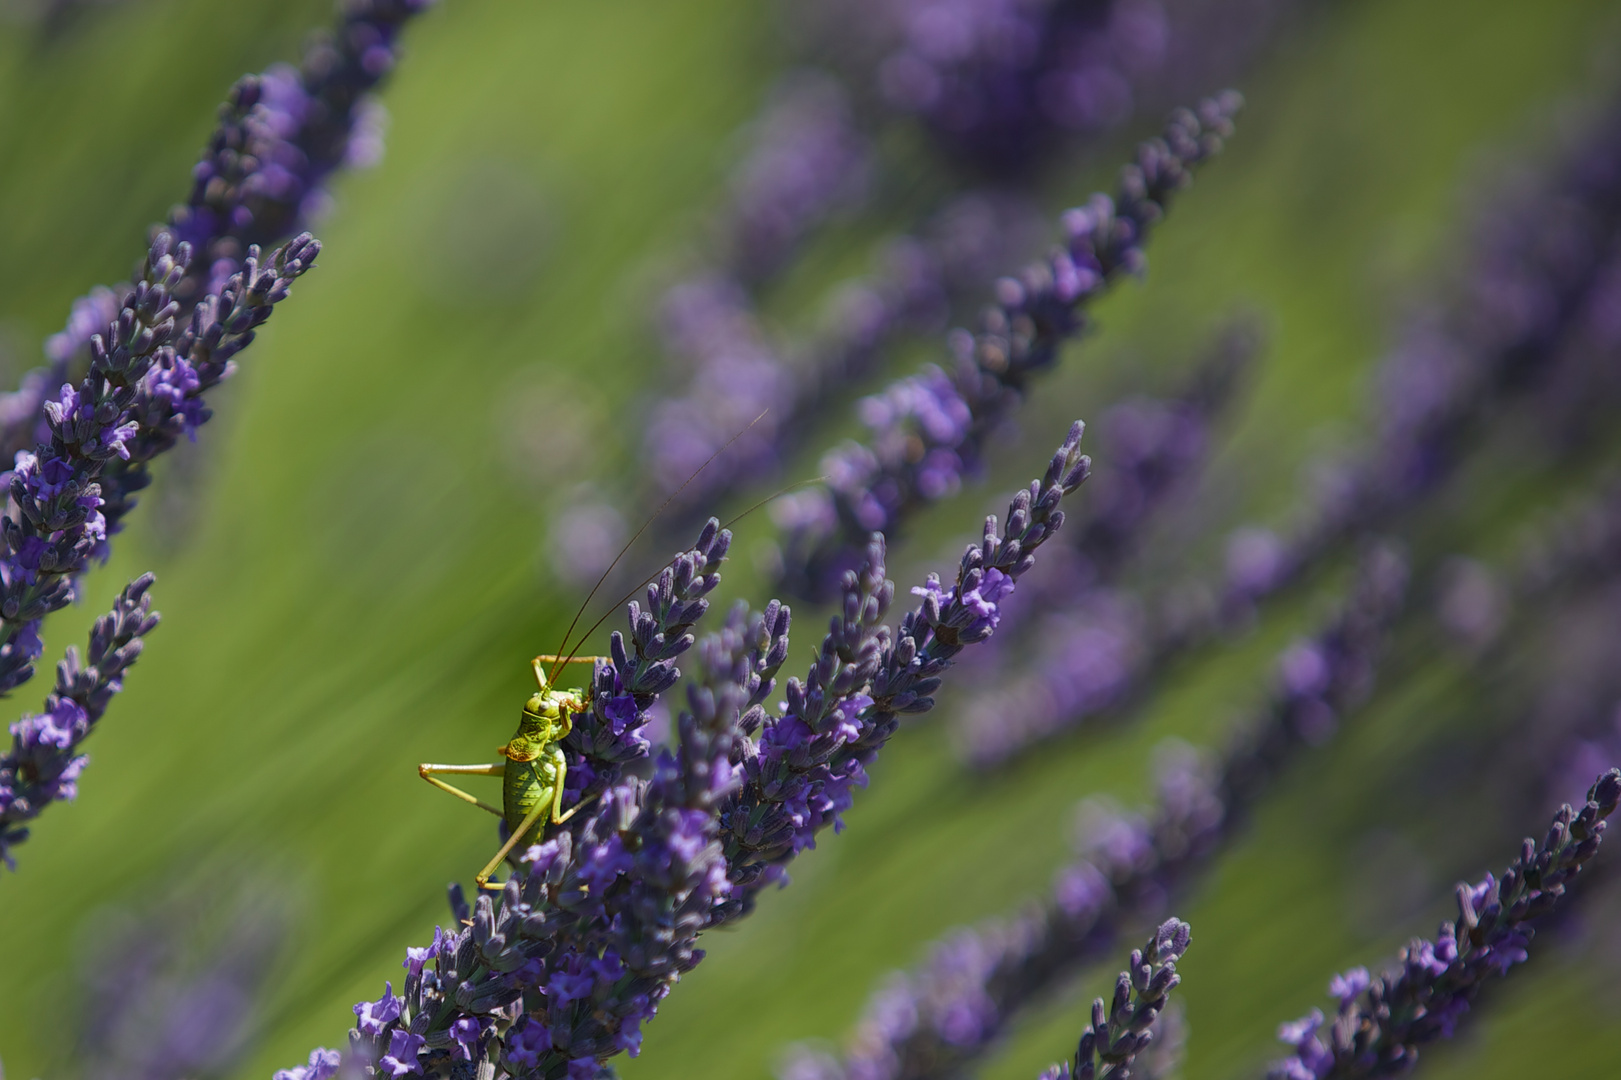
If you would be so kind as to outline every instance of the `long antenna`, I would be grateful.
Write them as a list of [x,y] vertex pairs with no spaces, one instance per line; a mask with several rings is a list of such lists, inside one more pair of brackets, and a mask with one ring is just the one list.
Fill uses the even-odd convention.
[[[566,644],[592,599],[629,550],[671,503],[712,463],[770,412],[768,408],[763,410],[693,471],[681,485],[667,497],[642,525],[625,543],[608,566],[599,577],[577,610],[562,640],[562,646]],[[550,675],[551,681],[555,681],[563,665],[559,664],[554,667]],[[578,651],[580,645],[576,645],[573,651],[569,653],[571,660]],[[587,639],[592,631],[587,631],[581,640]]]
[[825,483],[830,479],[825,476],[817,476],[798,481],[785,487],[762,499],[738,514],[721,526],[722,529],[730,529],[734,524],[758,510],[769,503],[799,488],[818,483]]
[[[634,587],[604,612],[602,616],[584,632],[579,642],[563,663],[566,664],[574,659],[583,645],[619,607],[628,601],[660,575],[666,568],[662,567]],[[720,528],[728,529],[738,521],[785,494],[796,489],[810,484],[827,481],[827,477],[819,476],[799,481],[785,487],[761,500],[734,517]]]

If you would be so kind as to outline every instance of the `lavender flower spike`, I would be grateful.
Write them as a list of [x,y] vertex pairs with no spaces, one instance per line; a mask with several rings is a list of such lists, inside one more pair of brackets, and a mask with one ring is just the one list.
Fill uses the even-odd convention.
[[916,971],[892,975],[872,997],[842,1057],[801,1054],[784,1075],[834,1080],[923,1080],[930,1077],[968,1075],[1023,1011],[1046,997],[1083,966],[1114,946],[1127,924],[1157,911],[1235,833],[1271,778],[1304,746],[1320,743],[1369,687],[1379,648],[1400,609],[1406,581],[1406,562],[1390,548],[1376,547],[1363,559],[1345,605],[1310,640],[1289,646],[1278,658],[1272,695],[1219,762],[1208,762],[1184,745],[1160,758],[1157,805],[1143,814],[1090,815],[1077,858],[1059,870],[1050,896],[1014,914],[947,934]]
[[151,245],[143,276],[108,329],[108,337],[93,336],[91,368],[77,386],[64,384],[57,399],[46,404],[49,438],[32,453],[19,453],[8,481],[13,508],[0,523],[6,550],[0,556],[0,694],[27,682],[42,648],[37,629],[42,617],[66,605],[74,594],[74,581],[94,556],[105,556],[108,537],[131,505],[129,494],[148,483],[143,462],[174,443],[174,436],[208,419],[198,395],[231,372],[230,357],[253,340],[254,330],[287,295],[291,282],[309,268],[320,246],[306,234],[272,255],[260,269],[257,249],[250,249],[245,267],[227,281],[221,293],[194,308],[190,328],[176,337],[177,303],[170,292],[184,276],[192,254],[190,246],[161,231]]
[[[284,63],[237,81],[220,110],[220,122],[192,173],[192,189],[185,204],[173,208],[163,229],[192,246],[196,259],[172,291],[181,321],[206,294],[219,292],[226,279],[239,270],[249,247],[272,245],[302,230],[329,199],[324,186],[333,172],[346,165],[362,168],[380,157],[383,109],[371,94],[398,61],[398,33],[411,18],[432,6],[435,0],[342,0],[337,28],[312,40],[298,69]],[[0,456],[7,460],[38,439],[43,407],[51,389],[82,371],[90,339],[115,318],[131,287],[124,284],[110,289],[100,285],[74,303],[65,327],[44,344],[50,367],[27,374],[17,391],[0,395]]]
[[[847,581],[849,596],[807,684],[790,684],[790,714],[771,724],[762,708],[787,653],[788,610],[775,602],[757,617],[736,611],[720,635],[699,647],[700,669],[678,726],[679,744],[656,760],[648,780],[622,767],[647,752],[637,734],[655,697],[677,679],[669,660],[692,644],[687,629],[703,611],[731,537],[711,519],[694,550],[679,555],[648,594],[649,611],[629,607],[637,662],[616,634],[611,663],[598,666],[591,709],[575,719],[581,740],[564,742],[571,772],[587,773],[595,800],[524,853],[498,898],[485,893],[470,907],[455,888],[451,905],[463,929],[407,953],[404,994],[359,1004],[351,1042],[352,1060],[397,1077],[492,1064],[518,1078],[592,1077],[613,1055],[639,1050],[642,1028],[679,977],[703,959],[694,943],[699,932],[749,911],[753,891],[848,805],[849,789],[897,726],[897,713],[926,711],[943,670],[964,646],[989,637],[997,621],[996,602],[1034,562],[1033,552],[1063,521],[1057,505],[1088,473],[1077,422],[1041,480],[1014,498],[1005,534],[988,521],[983,546],[970,547],[951,591],[931,575],[918,609],[907,616],[893,645],[880,621],[894,588],[882,579],[883,538],[874,536],[868,571]],[[763,791],[759,762],[782,764],[764,774],[786,783]],[[794,786],[797,798],[785,807],[784,786]],[[740,837],[752,820],[769,827]],[[762,728],[763,751],[747,736]]]
[[1042,1073],[1041,1080],[1131,1080],[1135,1058],[1152,1040],[1152,1027],[1166,1003],[1171,990],[1181,982],[1174,963],[1185,953],[1191,938],[1191,927],[1173,917],[1162,924],[1145,946],[1131,953],[1128,970],[1119,975],[1107,1016],[1103,999],[1094,999],[1090,1026],[1081,1036],[1074,1061],[1051,1067]]
[[[515,860],[522,865],[497,898],[485,893],[470,907],[454,887],[455,932],[436,931],[432,945],[407,950],[404,991],[356,1006],[357,1026],[350,1032],[350,1063],[391,1075],[422,1074],[494,1062],[512,1076],[590,1075],[596,1061],[638,1047],[641,1027],[679,976],[702,957],[692,944],[711,907],[728,887],[716,832],[715,804],[735,783],[730,758],[743,716],[755,711],[772,689],[771,674],[786,656],[787,611],[778,605],[752,620],[735,614],[717,644],[706,640],[677,748],[637,777],[625,767],[648,758],[649,742],[642,734],[650,706],[681,677],[673,661],[694,645],[691,629],[706,610],[732,537],[711,518],[693,548],[677,555],[646,593],[646,606],[628,604],[630,635],[613,634],[610,661],[596,668],[590,708],[574,718],[574,732],[564,744],[573,794],[589,788],[594,801]],[[287,1074],[295,1080],[326,1080],[338,1063],[320,1054]]]
[[19,453],[8,481],[13,508],[0,523],[6,550],[0,556],[0,694],[12,690],[30,677],[42,647],[36,630],[43,616],[66,605],[73,595],[73,580],[107,536],[99,476],[109,459],[126,455],[137,426],[128,420],[147,372],[172,356],[177,306],[170,290],[181,280],[192,253],[188,245],[175,246],[172,236],[160,233],[149,251],[145,272],[103,340],[99,334],[91,339],[94,355],[89,372],[78,386],[63,385],[58,398],[46,405],[50,439],[31,453]]
[[74,799],[77,779],[89,758],[76,752],[122,686],[122,673],[133,664],[142,651],[142,637],[158,625],[160,615],[151,611],[148,591],[155,578],[146,573],[125,587],[111,611],[97,620],[90,633],[87,664],[82,663],[77,650],[70,646],[58,667],[56,685],[39,716],[25,716],[11,726],[12,751],[0,757],[0,862],[15,869],[11,850],[30,835],[25,825],[53,801]]
[[1013,411],[1031,377],[1055,363],[1059,346],[1085,329],[1084,307],[1103,294],[1120,275],[1144,270],[1147,234],[1164,214],[1172,195],[1190,182],[1193,168],[1220,151],[1242,99],[1234,91],[1172,114],[1162,137],[1139,145],[1135,162],[1122,168],[1117,199],[1101,195],[1064,215],[1065,242],[1046,259],[997,284],[997,303],[985,313],[979,334],[957,331],[950,340],[954,361],[950,373],[932,366],[863,401],[862,416],[871,433],[869,445],[849,445],[825,458],[822,471],[831,481],[785,502],[784,576],[791,589],[818,596],[846,570],[858,565],[867,534],[877,530],[889,535],[916,509],[953,493],[977,466],[987,435]]
[[235,356],[251,345],[260,326],[269,319],[276,304],[287,298],[292,282],[312,268],[322,245],[306,232],[263,257],[258,246],[250,246],[236,271],[192,308],[189,324],[176,341],[173,355],[163,354],[140,386],[129,416],[135,428],[119,459],[109,462],[101,478],[104,515],[109,536],[120,530],[122,519],[135,505],[133,494],[150,484],[149,461],[174,446],[182,435],[195,440],[195,431],[213,415],[201,396],[236,371]]
[[1415,938],[1400,954],[1398,969],[1374,978],[1361,967],[1333,978],[1329,992],[1340,1000],[1337,1014],[1327,1025],[1320,1010],[1279,1028],[1279,1040],[1294,1046],[1294,1055],[1272,1066],[1269,1080],[1342,1080],[1404,1073],[1416,1063],[1420,1044],[1450,1037],[1484,982],[1527,959],[1533,920],[1551,910],[1600,845],[1607,819],[1621,800],[1621,769],[1611,768],[1589,789],[1586,804],[1578,811],[1567,804],[1558,811],[1543,842],[1525,839],[1518,858],[1499,880],[1488,874],[1479,884],[1457,886],[1458,920],[1441,924],[1435,942]]
[[923,602],[905,617],[893,639],[883,621],[894,590],[884,578],[884,537],[873,533],[861,572],[845,572],[843,603],[804,682],[789,680],[785,714],[766,722],[758,739],[740,745],[743,785],[722,812],[722,836],[734,892],[726,907],[716,912],[716,923],[737,918],[751,909],[754,895],[769,882],[783,880],[783,867],[807,847],[852,804],[854,788],[866,786],[868,767],[899,725],[899,714],[928,712],[944,671],[963,648],[990,638],[999,620],[998,605],[1035,561],[1034,551],[1063,525],[1059,501],[1086,480],[1091,462],[1078,448],[1085,425],[1076,421],[1042,477],[1017,494],[1010,505],[1005,529],[999,536],[995,517],[987,519],[981,544],[967,549],[951,589],[931,573],[925,585],[912,590]]

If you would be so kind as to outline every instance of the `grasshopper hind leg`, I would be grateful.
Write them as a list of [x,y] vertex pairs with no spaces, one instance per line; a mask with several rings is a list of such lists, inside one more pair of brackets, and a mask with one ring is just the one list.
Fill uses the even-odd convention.
[[578,809],[578,805],[565,815],[561,813],[561,803],[566,777],[566,760],[559,747],[553,746],[547,753],[555,773],[552,798],[539,802],[513,831],[497,853],[476,877],[477,886],[483,890],[498,890],[503,887],[505,883],[490,883],[489,878],[524,837],[544,818],[555,824],[566,820]]
[[455,765],[424,763],[419,766],[419,775],[432,785],[470,804],[500,817],[505,817],[502,811],[478,799],[473,795],[437,778],[436,774],[502,777],[505,770],[505,764],[471,765]]

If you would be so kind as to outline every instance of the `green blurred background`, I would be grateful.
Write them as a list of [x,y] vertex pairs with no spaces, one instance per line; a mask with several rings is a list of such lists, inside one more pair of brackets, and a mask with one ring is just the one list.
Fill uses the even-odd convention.
[[[419,760],[487,760],[527,691],[527,657],[554,647],[579,595],[551,577],[543,550],[549,518],[583,480],[621,485],[637,450],[639,410],[666,378],[645,313],[662,269],[701,236],[746,123],[784,60],[770,6],[725,0],[447,0],[415,26],[385,100],[393,118],[381,166],[339,180],[321,259],[218,395],[216,420],[170,460],[84,602],[48,625],[48,658],[74,640],[128,578],[152,568],[164,622],[92,744],[79,802],[46,813],[0,886],[0,1059],[11,1077],[73,1075],[80,972],[97,964],[98,928],[121,907],[226,924],[245,890],[283,906],[292,927],[267,989],[260,1037],[237,1075],[261,1078],[345,1037],[352,1005],[400,975],[402,952],[447,918],[444,883],[472,875],[494,842],[484,817],[432,792],[413,775]],[[1298,493],[1306,455],[1358,439],[1369,373],[1410,298],[1453,273],[1469,195],[1503,163],[1547,152],[1571,107],[1605,84],[1621,9],[1615,2],[1363,1],[1325,6],[1281,39],[1241,85],[1250,101],[1228,153],[1204,173],[1151,246],[1152,272],[1099,307],[1101,331],[1073,351],[988,485],[925,517],[890,571],[902,586],[956,560],[962,529],[1038,468],[1072,416],[1092,417],[1116,392],[1177,372],[1222,319],[1241,309],[1263,314],[1269,345],[1207,481],[1221,526],[1279,516]],[[955,765],[943,724],[921,723],[895,740],[848,819],[741,928],[708,939],[709,958],[668,1001],[627,1077],[765,1076],[790,1040],[841,1037],[883,972],[916,961],[930,937],[1041,892],[1067,850],[1075,800],[1100,791],[1134,803],[1147,795],[1151,747],[1170,733],[1207,745],[1264,692],[1268,658],[1325,609],[1309,591],[1281,605],[1246,639],[1182,667],[1130,728],[1076,739],[989,779]],[[1399,786],[1424,782],[1412,765],[1491,712],[1463,666],[1419,641],[1358,722],[1288,775],[1233,851],[1177,911],[1196,927],[1185,971],[1190,1077],[1254,1076],[1275,1052],[1274,1025],[1321,1004],[1328,974],[1357,962],[1376,965],[1446,912],[1452,879],[1502,864],[1535,820],[1496,822],[1488,792],[1450,817],[1414,819]],[[33,365],[76,294],[127,275],[151,223],[179,199],[225,88],[240,73],[296,57],[301,37],[329,17],[326,0],[141,0],[89,6],[46,30],[19,0],[0,1],[0,358],[7,381]],[[1429,1076],[1618,1076],[1616,970],[1553,949],[1499,987],[1468,1032],[1429,1061]],[[1533,467],[1478,467],[1422,543],[1494,554],[1514,522],[1560,490]],[[1426,901],[1392,919],[1356,911],[1366,837],[1396,835],[1439,867]],[[987,1075],[1026,1078],[1071,1050],[1082,1008],[1115,961],[1023,1024]],[[828,281],[864,266],[876,236],[871,223],[828,235],[770,301],[786,324],[805,318]],[[1148,124],[1044,179],[1043,198],[1055,210],[1109,183],[1115,161]],[[726,595],[764,599],[754,564],[771,531],[760,514],[743,523]],[[537,462],[533,434],[558,409],[577,433]],[[804,666],[821,617],[805,610],[788,672]],[[8,706],[7,719],[38,704],[44,675]],[[1493,825],[1458,839],[1447,825],[1484,816]]]

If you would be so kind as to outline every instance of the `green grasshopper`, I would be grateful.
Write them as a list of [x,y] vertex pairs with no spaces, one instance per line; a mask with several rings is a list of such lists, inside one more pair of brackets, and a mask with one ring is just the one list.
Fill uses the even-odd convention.
[[[505,820],[510,832],[509,838],[476,878],[479,889],[499,890],[503,885],[489,883],[490,877],[518,843],[539,843],[546,825],[564,823],[585,804],[584,800],[566,813],[560,811],[567,765],[559,743],[572,731],[572,714],[586,711],[589,702],[581,691],[553,689],[542,662],[555,662],[551,679],[568,663],[594,663],[607,657],[537,655],[531,663],[540,689],[525,704],[515,736],[497,750],[506,762],[483,765],[454,765],[422,763],[418,774],[432,785]],[[591,599],[633,545],[676,496],[712,462],[766,415],[764,410],[693,473],[628,540],[595,584],[563,636],[566,645]],[[503,777],[503,809],[498,809],[438,778],[436,774]],[[723,529],[784,493],[802,485],[825,479],[820,477],[792,484],[733,518]],[[609,617],[606,613],[579,639],[584,642]],[[650,578],[622,597],[621,604],[650,582]]]
[[[567,821],[584,803],[578,804],[567,813],[560,812],[567,764],[559,744],[572,730],[572,713],[584,712],[588,705],[583,691],[553,689],[543,664],[557,661],[557,670],[569,663],[595,662],[599,657],[540,655],[531,662],[540,690],[525,703],[515,735],[497,751],[506,761],[484,765],[454,765],[427,763],[419,765],[419,776],[436,787],[504,819],[510,831],[509,838],[476,877],[479,889],[500,889],[500,884],[490,885],[489,878],[519,843],[538,843],[546,825]],[[503,777],[503,809],[497,809],[439,778],[437,774]]]

